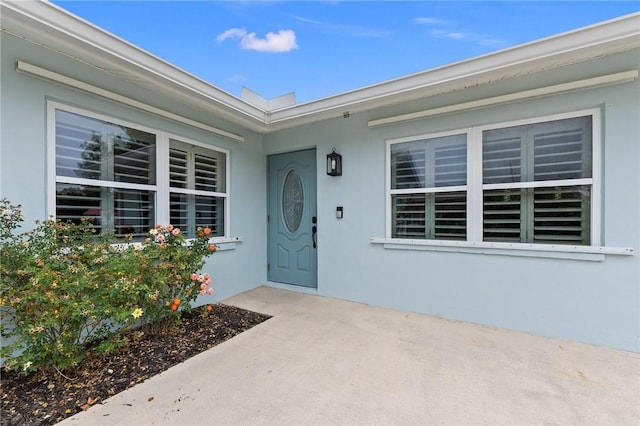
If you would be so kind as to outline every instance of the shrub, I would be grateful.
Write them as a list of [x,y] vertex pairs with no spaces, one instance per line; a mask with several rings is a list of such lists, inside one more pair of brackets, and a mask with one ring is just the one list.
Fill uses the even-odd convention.
[[191,310],[191,304],[199,295],[212,294],[211,279],[208,273],[199,275],[194,272],[200,270],[204,264],[205,258],[216,250],[215,245],[209,244],[210,228],[198,228],[197,237],[187,242],[179,228],[175,228],[171,225],[159,226],[149,231],[149,237],[142,243],[134,243],[139,258],[141,279],[149,290],[139,303],[149,321],[163,325],[172,321],[179,320],[181,312]]
[[187,242],[180,230],[169,225],[155,227],[145,241],[123,244],[112,244],[113,234],[109,232],[97,234],[89,223],[72,224],[54,220],[38,222],[32,231],[17,233],[23,218],[19,205],[12,205],[6,200],[0,200],[0,307],[2,314],[1,331],[7,345],[3,345],[1,354],[7,368],[28,371],[44,367],[63,369],[78,362],[85,356],[86,344],[100,339],[98,349],[107,352],[123,343],[115,329],[131,328],[145,322],[156,322],[164,327],[179,320],[181,312],[188,309],[199,294],[212,293],[210,276],[195,274],[204,265],[205,257],[216,250],[208,241],[209,229],[198,229],[198,238]]

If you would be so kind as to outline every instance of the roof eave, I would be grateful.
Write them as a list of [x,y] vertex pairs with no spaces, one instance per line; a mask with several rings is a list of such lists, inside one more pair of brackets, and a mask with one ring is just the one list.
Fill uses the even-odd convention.
[[481,56],[380,83],[323,99],[268,112],[268,130],[273,131],[330,118],[341,117],[347,112],[351,114],[421,98],[432,96],[492,82],[534,73],[640,47],[640,12],[612,20]]

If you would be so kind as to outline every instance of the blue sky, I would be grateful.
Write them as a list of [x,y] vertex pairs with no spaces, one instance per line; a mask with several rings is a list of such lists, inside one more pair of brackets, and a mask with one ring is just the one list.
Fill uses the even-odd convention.
[[560,1],[449,2],[429,1],[231,1],[53,1],[58,5],[112,33],[238,97],[243,85],[267,99],[295,91],[297,103],[314,100],[506,48],[639,11],[639,1],[568,2]]

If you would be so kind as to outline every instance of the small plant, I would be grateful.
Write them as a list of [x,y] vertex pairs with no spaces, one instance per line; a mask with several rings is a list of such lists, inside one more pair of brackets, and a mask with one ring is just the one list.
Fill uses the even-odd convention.
[[187,242],[180,230],[169,225],[155,227],[144,242],[113,245],[113,234],[108,232],[96,234],[90,223],[72,224],[54,220],[38,222],[32,231],[17,233],[23,218],[20,205],[12,205],[6,200],[0,200],[0,310],[2,317],[0,328],[3,339],[2,355],[6,368],[28,372],[43,367],[54,367],[61,370],[78,362],[85,356],[86,344],[99,340],[98,350],[107,353],[125,344],[116,330],[134,327],[146,322],[156,322],[163,327],[179,321],[181,312],[188,310],[198,295],[212,293],[209,274],[196,274],[216,247],[209,244],[209,229],[198,229],[198,238]]

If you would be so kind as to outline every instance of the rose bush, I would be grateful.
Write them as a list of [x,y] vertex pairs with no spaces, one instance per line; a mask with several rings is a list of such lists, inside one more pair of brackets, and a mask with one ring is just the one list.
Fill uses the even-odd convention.
[[41,368],[53,367],[61,370],[83,359],[88,342],[99,341],[98,350],[108,352],[125,343],[117,331],[150,322],[164,328],[178,321],[182,312],[189,309],[199,294],[212,294],[210,275],[196,273],[203,267],[206,257],[216,250],[209,242],[209,229],[198,229],[198,237],[188,241],[178,228],[169,225],[156,227],[143,242],[113,244],[114,236],[109,232],[97,234],[90,223],[71,224],[55,220],[37,222],[33,230],[19,233],[23,216],[19,205],[12,205],[6,200],[0,200],[0,310],[2,317],[0,328],[3,339],[1,354],[6,368],[30,371]]
[[148,287],[147,296],[138,302],[145,312],[146,318],[151,322],[164,326],[178,320],[181,312],[190,310],[193,302],[199,295],[212,294],[211,281],[209,274],[195,274],[204,266],[205,258],[216,250],[215,245],[209,243],[210,228],[198,228],[196,238],[187,240],[181,230],[170,225],[165,226],[157,225],[154,229],[150,230],[147,238],[137,246],[141,267],[139,272],[144,285]]

